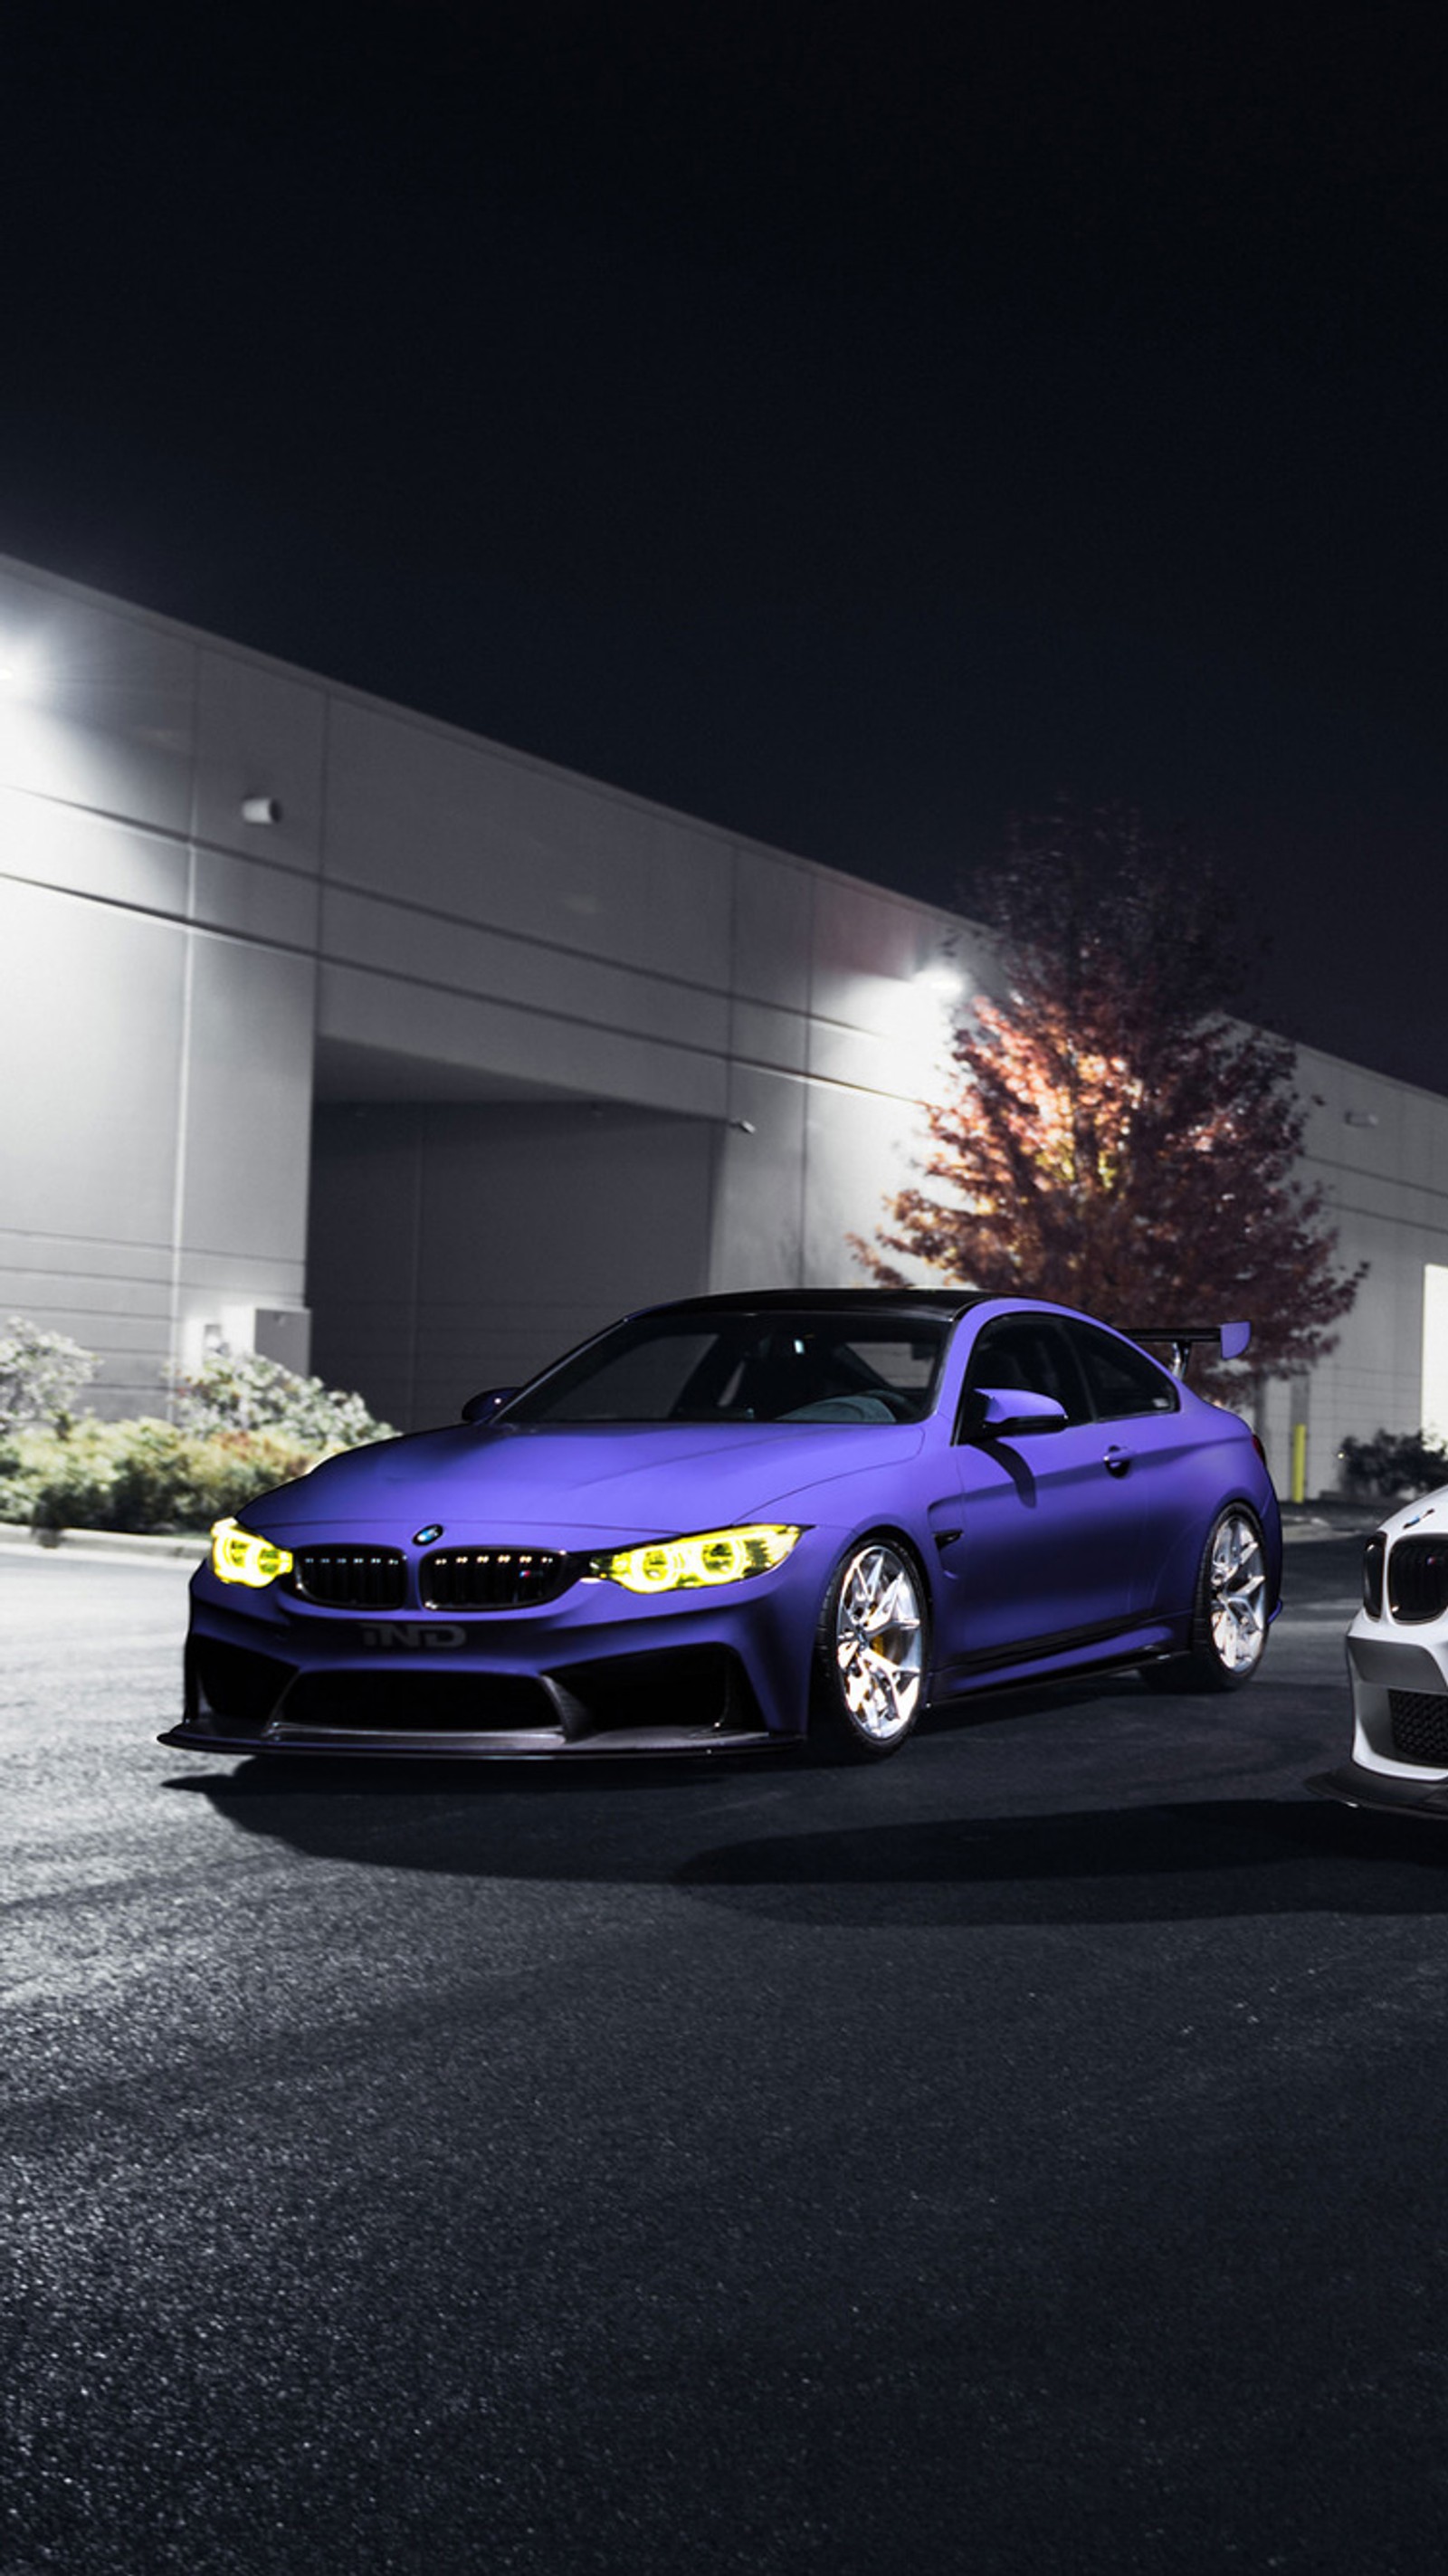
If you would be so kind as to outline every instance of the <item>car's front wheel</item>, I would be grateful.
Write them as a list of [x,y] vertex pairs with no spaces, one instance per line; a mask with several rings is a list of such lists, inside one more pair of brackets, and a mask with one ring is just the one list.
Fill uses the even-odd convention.
[[1213,1691],[1240,1689],[1254,1677],[1265,1653],[1269,1635],[1265,1544],[1256,1515],[1244,1504],[1231,1504],[1218,1514],[1204,1545],[1195,1591],[1190,1647],[1185,1654],[1146,1669],[1144,1678],[1158,1688]]
[[923,1579],[912,1553],[892,1535],[878,1534],[858,1542],[839,1562],[825,1597],[816,1637],[810,1729],[815,1748],[848,1760],[878,1760],[896,1751],[912,1731],[920,1712],[928,1665],[928,1609]]

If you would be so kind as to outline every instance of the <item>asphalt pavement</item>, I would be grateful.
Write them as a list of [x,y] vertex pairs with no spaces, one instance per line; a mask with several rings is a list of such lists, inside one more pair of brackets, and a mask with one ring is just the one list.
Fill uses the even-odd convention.
[[1342,1636],[1355,1588],[1356,1542],[1322,1532],[1289,1550],[1288,1604],[1259,1682],[1227,1699],[1151,1697],[1134,1678],[993,1696],[936,1714],[896,1761],[865,1773],[765,1761],[673,1766],[256,1765],[166,1751],[153,1738],[177,1713],[184,1566],[1,1552],[8,2221],[4,2576],[486,2571],[488,2576],[713,2576],[713,2571],[1107,2576],[1208,2569],[1419,2576],[1448,2559],[1448,2265],[1442,2183],[1448,1836],[1319,1804],[1301,1783],[1348,1751]]

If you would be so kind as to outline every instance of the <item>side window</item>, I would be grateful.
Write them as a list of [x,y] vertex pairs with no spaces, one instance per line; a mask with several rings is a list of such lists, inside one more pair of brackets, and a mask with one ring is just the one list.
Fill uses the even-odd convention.
[[1050,1318],[1030,1314],[999,1318],[985,1326],[978,1337],[966,1372],[965,1397],[981,1387],[1024,1390],[1050,1397],[1064,1406],[1069,1422],[1090,1420],[1090,1407],[1074,1356],[1057,1324]]
[[1180,1408],[1173,1380],[1145,1354],[1088,1325],[1072,1323],[1065,1327],[1086,1378],[1096,1416],[1100,1419],[1117,1419],[1153,1413],[1171,1413]]

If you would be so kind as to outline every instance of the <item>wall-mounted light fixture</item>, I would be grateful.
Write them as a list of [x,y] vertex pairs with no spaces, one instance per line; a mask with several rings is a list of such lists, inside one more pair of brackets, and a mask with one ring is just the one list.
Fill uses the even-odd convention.
[[34,648],[24,643],[0,638],[0,693],[14,698],[30,694],[35,688],[40,676],[40,660]]
[[1366,1110],[1351,1109],[1344,1112],[1344,1124],[1350,1127],[1366,1129],[1376,1129],[1380,1122],[1377,1114]]
[[730,1128],[747,1136],[753,1136],[757,1131],[754,1123],[746,1119],[737,1118],[729,1121]]
[[279,800],[270,796],[253,796],[244,799],[241,806],[242,819],[251,825],[272,826],[281,823],[283,810]]
[[915,971],[912,981],[915,985],[934,994],[943,1000],[958,999],[964,988],[964,980],[959,970],[946,959],[938,959]]

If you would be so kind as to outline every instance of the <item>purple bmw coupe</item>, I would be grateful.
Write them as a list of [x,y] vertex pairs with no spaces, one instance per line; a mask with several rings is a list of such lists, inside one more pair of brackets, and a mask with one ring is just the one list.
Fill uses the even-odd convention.
[[[476,1756],[643,1754],[800,1745],[873,1760],[898,1750],[929,1703],[1010,1681],[1123,1663],[1168,1686],[1234,1690],[1258,1670],[1280,1594],[1281,1536],[1277,1499],[1255,1434],[1181,1382],[1195,1327],[1131,1337],[1059,1305],[950,1291],[806,1290],[706,1297],[631,1314],[517,1389],[474,1396],[459,1424],[342,1453],[215,1526],[210,1559],[193,1578],[184,1720],[160,1740],[207,1751]],[[1246,1326],[1219,1328],[1227,1357],[1246,1346]],[[1173,1345],[1171,1370],[1140,1343]]]

